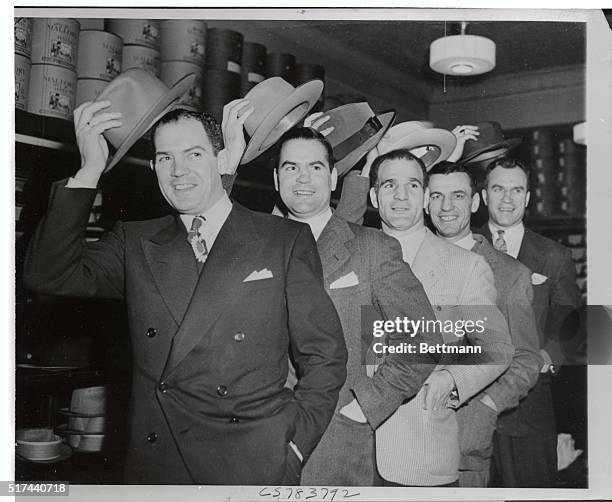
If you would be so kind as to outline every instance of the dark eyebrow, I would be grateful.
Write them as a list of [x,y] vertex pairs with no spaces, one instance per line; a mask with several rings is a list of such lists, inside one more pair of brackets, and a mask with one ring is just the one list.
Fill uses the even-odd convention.
[[[184,150],[183,149],[183,153],[188,153],[194,150],[199,149],[206,151],[206,148],[200,145],[196,145]],[[170,152],[161,151],[157,151],[156,150],[155,155],[165,154],[163,155],[168,155],[169,153]]]
[[292,161],[288,160],[286,160],[281,163],[280,167],[282,167],[286,165],[295,165],[296,163]]

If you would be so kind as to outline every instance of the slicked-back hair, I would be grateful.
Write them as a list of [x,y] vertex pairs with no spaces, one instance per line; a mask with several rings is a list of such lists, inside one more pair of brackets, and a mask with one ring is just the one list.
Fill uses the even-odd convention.
[[314,140],[321,144],[325,149],[328,163],[330,171],[332,171],[334,167],[334,163],[333,150],[330,144],[321,133],[313,129],[306,127],[297,127],[289,130],[282,135],[277,144],[276,157],[276,168],[279,168],[280,156],[283,145],[292,140]]
[[476,179],[472,171],[464,164],[446,161],[441,161],[433,166],[428,173],[429,178],[434,175],[447,175],[455,173],[463,173],[467,175],[469,179],[471,192],[472,196],[478,192],[478,188]]
[[530,191],[531,177],[532,175],[530,167],[513,158],[509,157],[501,157],[491,162],[486,166],[485,175],[484,185],[485,189],[488,186],[489,178],[491,171],[498,167],[502,168],[507,169],[519,168],[525,173],[527,182],[526,191]]
[[423,188],[427,188],[428,178],[428,174],[424,163],[407,149],[397,149],[386,153],[376,158],[371,167],[369,176],[370,178],[370,187],[376,187],[378,182],[378,175],[380,167],[384,161],[400,160],[413,161],[417,163],[421,169],[423,176]]
[[163,125],[176,122],[183,119],[194,120],[201,123],[213,148],[214,154],[217,155],[224,147],[222,132],[221,127],[217,120],[211,114],[204,112],[197,112],[181,108],[177,108],[168,112],[160,118],[152,128],[151,133],[151,140],[154,153],[155,151],[155,136],[158,128]]

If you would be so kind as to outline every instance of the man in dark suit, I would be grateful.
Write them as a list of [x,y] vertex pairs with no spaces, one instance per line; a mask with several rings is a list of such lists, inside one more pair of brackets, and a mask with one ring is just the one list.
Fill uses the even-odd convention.
[[459,484],[463,487],[487,487],[493,448],[493,435],[496,428],[498,413],[514,408],[535,384],[542,364],[539,348],[538,328],[532,306],[533,294],[529,269],[506,254],[496,250],[482,235],[472,233],[470,227],[471,215],[478,210],[480,199],[472,173],[462,165],[449,162],[441,162],[433,167],[429,173],[430,198],[427,210],[438,236],[458,246],[478,254],[485,258],[493,272],[497,294],[496,303],[506,319],[515,351],[509,368],[490,385],[457,411],[461,456],[459,470]]
[[[435,366],[437,357],[427,354],[420,357],[402,353],[386,353],[380,365],[367,368],[363,359],[368,343],[362,336],[362,319],[366,316],[379,320],[412,319],[434,320],[435,316],[422,285],[402,259],[401,247],[398,242],[376,230],[349,223],[333,213],[330,207],[331,192],[336,188],[337,175],[331,147],[321,134],[309,128],[297,128],[286,133],[279,142],[279,159],[274,174],[275,185],[288,211],[288,218],[304,222],[310,225],[322,261],[325,286],[340,316],[348,349],[347,380],[341,391],[336,411],[327,430],[305,466],[302,481],[305,485],[372,485],[376,479],[374,457],[374,431],[407,400],[415,396]],[[439,334],[418,332],[413,335],[394,331],[389,334],[389,343],[401,342],[437,344],[443,341]]]
[[[133,376],[126,474],[127,483],[164,484],[299,484],[300,456],[307,457],[317,444],[333,414],[346,374],[346,350],[339,318],[323,286],[321,263],[309,227],[256,212],[231,202],[223,190],[216,157],[223,145],[220,128],[212,116],[177,109],[163,116],[152,132],[156,154],[152,164],[162,193],[177,214],[147,221],[119,223],[97,243],[84,243],[84,232],[98,180],[105,168],[108,150],[101,132],[122,125],[121,113],[104,112],[110,101],[86,103],[75,111],[75,127],[82,163],[74,178],[54,187],[47,213],[32,241],[25,267],[25,281],[30,287],[50,294],[126,299],[133,352]],[[295,362],[300,380],[294,392],[284,387],[288,371],[288,351]]]
[[526,228],[523,223],[524,214],[530,198],[529,185],[530,171],[521,163],[511,158],[500,158],[487,165],[485,186],[481,194],[489,212],[489,220],[479,231],[499,250],[517,259],[530,269],[534,296],[534,309],[539,329],[541,352],[544,363],[537,383],[517,408],[502,414],[499,418],[495,441],[492,482],[505,487],[554,487],[557,469],[557,437],[551,390],[551,376],[557,371],[565,356],[561,340],[567,337],[561,333],[569,315],[581,304],[580,294],[575,279],[575,270],[569,250],[557,243]]

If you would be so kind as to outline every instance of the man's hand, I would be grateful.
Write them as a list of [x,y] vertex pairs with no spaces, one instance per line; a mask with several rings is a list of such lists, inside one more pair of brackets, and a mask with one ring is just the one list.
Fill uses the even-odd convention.
[[93,186],[97,185],[99,178],[104,171],[109,153],[108,145],[102,133],[109,129],[122,126],[120,119],[123,115],[119,112],[105,112],[101,111],[111,106],[109,100],[97,102],[85,102],[74,110],[74,122],[76,139],[81,158],[81,167],[74,178],[83,183]]
[[477,140],[479,134],[478,127],[471,125],[461,125],[454,128],[452,132],[455,136],[457,140],[457,143],[455,148],[447,160],[450,162],[454,162],[458,161],[461,157],[463,153],[464,148],[466,141],[471,140]]
[[304,121],[304,127],[310,128],[316,130],[324,136],[328,136],[336,127],[331,126],[324,129],[320,129],[322,125],[329,121],[331,117],[329,115],[325,115],[324,112],[317,112],[308,116]]
[[340,409],[340,413],[349,418],[357,422],[366,423],[367,419],[364,414],[356,399],[353,399],[351,402]]
[[433,371],[423,385],[424,395],[424,409],[429,410],[438,410],[446,408],[451,393],[455,385],[452,375],[447,370]]
[[244,123],[253,112],[254,108],[248,100],[240,98],[232,101],[226,104],[223,109],[222,130],[225,148],[218,153],[218,170],[220,174],[226,174],[233,175],[236,171],[243,156],[246,148],[246,142],[243,131]]

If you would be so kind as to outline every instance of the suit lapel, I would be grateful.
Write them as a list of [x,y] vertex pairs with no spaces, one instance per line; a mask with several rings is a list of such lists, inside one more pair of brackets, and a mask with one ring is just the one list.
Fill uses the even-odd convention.
[[347,247],[346,243],[354,238],[354,234],[347,223],[333,214],[317,241],[317,247],[321,260],[323,268],[325,281],[325,286],[329,291],[329,286],[335,279],[334,274],[351,258],[351,252]]
[[260,251],[257,245],[259,238],[253,223],[250,213],[234,202],[232,210],[220,231],[211,249],[179,330],[174,337],[164,372],[164,378],[180,363],[210,329],[227,307],[235,293],[235,288],[239,287],[252,270],[254,261]]
[[543,270],[542,257],[542,250],[538,249],[532,237],[532,233],[529,229],[525,228],[525,231],[517,259],[528,267],[533,272],[539,273]]
[[142,248],[160,294],[177,324],[180,326],[196,286],[198,275],[197,265],[192,249],[186,239],[186,230],[177,215],[170,223],[150,239],[142,239],[141,244]]
[[438,244],[437,238],[426,228],[426,234],[412,264],[412,270],[421,282],[426,292],[432,291],[436,283],[442,278],[445,273],[445,263],[446,250]]

